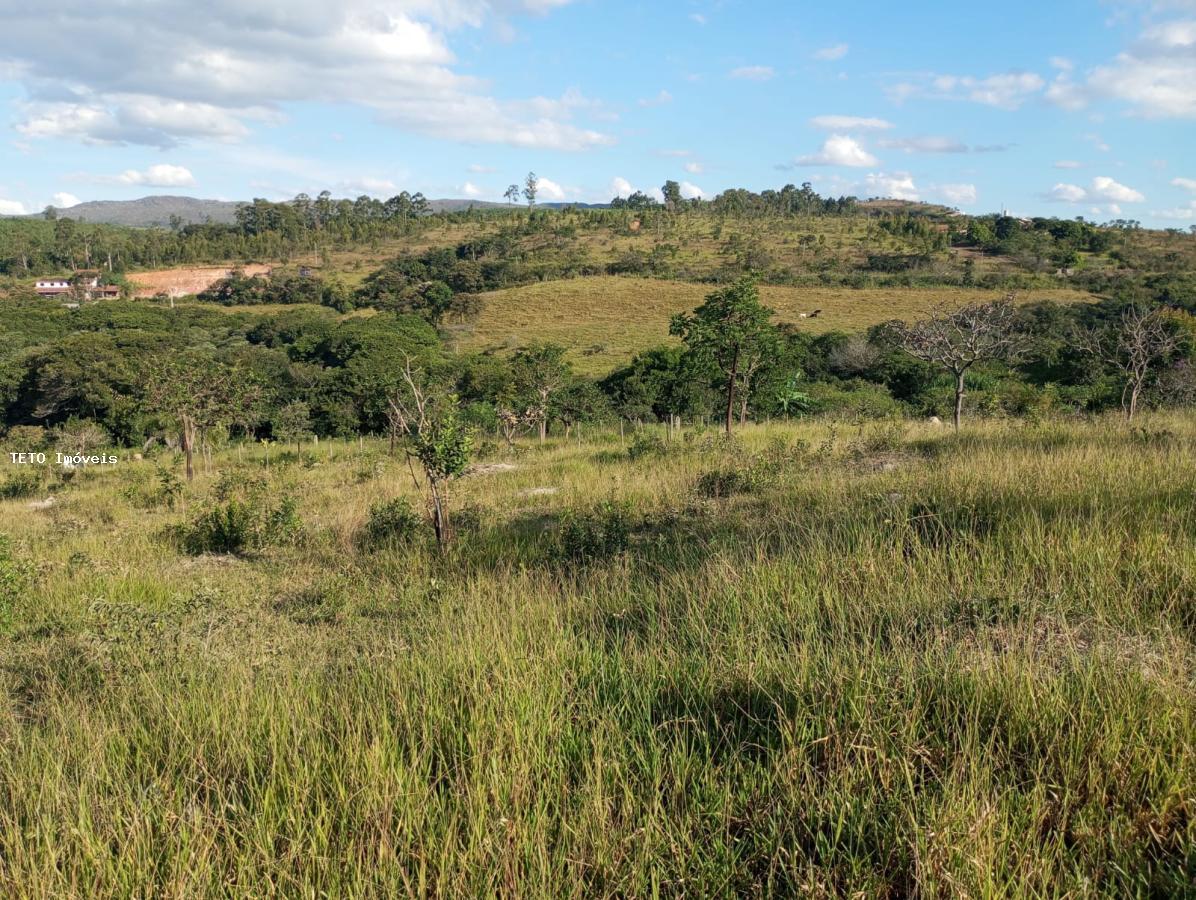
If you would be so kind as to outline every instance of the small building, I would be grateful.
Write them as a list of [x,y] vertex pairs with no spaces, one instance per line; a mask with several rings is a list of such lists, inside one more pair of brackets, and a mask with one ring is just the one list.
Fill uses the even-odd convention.
[[119,298],[120,294],[119,286],[102,284],[98,270],[79,270],[69,279],[57,278],[37,280],[34,287],[36,293],[43,297],[58,297],[65,296],[80,297],[87,300]]

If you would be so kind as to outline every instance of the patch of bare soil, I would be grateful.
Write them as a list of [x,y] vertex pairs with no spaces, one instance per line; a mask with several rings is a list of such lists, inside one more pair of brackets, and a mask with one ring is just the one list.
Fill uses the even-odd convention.
[[[136,273],[129,279],[134,289],[134,297],[147,298],[162,294],[180,296],[202,292],[216,282],[229,276],[233,270],[228,267],[184,267]],[[271,267],[261,263],[239,267],[247,276],[270,274]]]

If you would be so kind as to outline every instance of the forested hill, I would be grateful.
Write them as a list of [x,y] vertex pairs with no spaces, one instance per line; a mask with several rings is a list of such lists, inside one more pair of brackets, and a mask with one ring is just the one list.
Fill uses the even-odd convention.
[[[250,201],[226,201],[170,195],[155,195],[132,200],[105,200],[84,202],[68,208],[54,208],[53,216],[90,224],[105,224],[135,227],[170,227],[174,225],[203,224],[235,224],[237,208],[250,205]],[[426,201],[429,212],[460,212],[472,208],[483,209],[506,207],[505,203],[462,198],[443,198]],[[548,208],[561,208],[571,204],[550,203],[542,205]],[[604,204],[579,204],[592,207]],[[37,213],[38,218],[46,213]]]
[[92,224],[107,224],[137,227],[168,227],[174,222],[178,224],[202,224],[208,222],[220,224],[234,224],[237,210],[243,202],[202,199],[183,196],[158,195],[132,200],[109,200],[85,202],[65,209],[55,209],[55,216]]

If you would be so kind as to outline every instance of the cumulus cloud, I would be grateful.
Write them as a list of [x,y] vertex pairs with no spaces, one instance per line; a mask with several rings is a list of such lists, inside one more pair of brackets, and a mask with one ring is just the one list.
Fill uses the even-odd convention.
[[[1072,81],[1065,71],[1047,91],[1047,99],[1065,108],[1080,109],[1098,100],[1120,101],[1131,114],[1146,118],[1196,118],[1196,19],[1182,19],[1156,23],[1145,29],[1131,45],[1108,63],[1095,67],[1080,81]],[[1196,5],[1189,4],[1186,8],[1196,10]]]
[[465,197],[474,198],[482,196],[483,192],[482,190],[470,181],[466,181],[461,187],[461,192]]
[[[5,27],[0,33],[0,56],[29,95],[19,106],[18,131],[30,138],[62,137],[97,143],[169,147],[187,139],[239,140],[256,124],[281,121],[286,103],[307,102],[356,105],[372,110],[381,121],[432,136],[537,148],[576,150],[611,143],[611,137],[574,121],[598,106],[573,91],[561,96],[498,100],[481,81],[458,72],[448,38],[455,29],[478,27],[512,13],[545,13],[568,0],[387,0],[344,0],[335,4],[304,0],[281,5],[273,0],[218,0],[200,5],[184,0],[132,0],[114,5],[85,4],[77,0],[48,0],[5,10]],[[46,53],[45,47],[71,46],[71,53]]]
[[137,185],[155,187],[186,187],[195,185],[195,179],[191,172],[185,167],[171,164],[155,164],[144,170],[127,170],[111,180],[128,185]]
[[1116,202],[1141,202],[1145,200],[1144,195],[1140,192],[1124,185],[1107,176],[1099,176],[1093,179],[1090,195],[1094,197]]
[[864,179],[862,185],[869,196],[903,200],[916,201],[921,199],[919,191],[910,173],[899,173],[887,174],[882,172],[868,174]]
[[892,123],[880,118],[842,115],[820,115],[810,119],[810,123],[813,127],[824,130],[840,132],[847,131],[876,130],[886,130],[894,127]]
[[566,191],[561,185],[554,181],[544,177],[540,177],[538,181],[539,193],[540,198],[555,202],[565,201],[566,197]]
[[1196,179],[1181,177],[1177,177],[1171,180],[1170,184],[1190,191],[1196,191]]
[[706,194],[704,190],[696,185],[686,181],[682,181],[679,186],[680,192],[684,200],[704,198]]
[[813,58],[820,61],[833,61],[841,59],[847,55],[849,51],[849,45],[846,43],[840,43],[835,45],[819,49],[813,54]]
[[978,195],[976,186],[969,183],[961,183],[959,184],[944,184],[938,186],[937,193],[950,203],[957,205],[966,205],[975,203]]
[[835,134],[828,137],[820,150],[816,153],[800,157],[797,163],[801,165],[822,165],[856,167],[874,167],[880,162],[856,140],[848,135]]
[[1059,202],[1074,203],[1101,201],[1107,201],[1114,204],[1143,202],[1145,198],[1142,193],[1107,176],[1096,176],[1088,188],[1068,183],[1058,183],[1045,195],[1046,199]]
[[764,81],[772,79],[775,75],[775,71],[771,66],[754,65],[752,66],[746,66],[733,69],[730,73],[730,78],[741,80]]
[[52,202],[55,207],[61,209],[69,208],[77,205],[82,201],[76,196],[67,192],[58,192],[53,195]]
[[626,178],[617,176],[612,179],[609,188],[609,192],[612,197],[620,197],[625,198],[630,196],[637,191]]
[[703,166],[697,162],[688,162],[683,167],[686,172],[692,174],[701,174],[703,171]]
[[27,215],[27,211],[22,202],[4,199],[0,198],[0,215],[11,216]]
[[1065,183],[1056,183],[1046,195],[1048,199],[1060,202],[1065,202],[1074,203],[1083,202],[1088,196],[1087,192],[1084,188],[1077,185]]

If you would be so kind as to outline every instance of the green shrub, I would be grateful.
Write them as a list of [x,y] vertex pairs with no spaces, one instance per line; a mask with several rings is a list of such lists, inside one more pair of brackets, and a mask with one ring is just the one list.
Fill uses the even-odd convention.
[[277,505],[270,506],[258,495],[217,500],[198,512],[192,520],[181,527],[178,535],[183,548],[190,554],[214,553],[237,554],[263,549],[268,546],[294,542],[301,528],[294,498],[283,497]]
[[10,475],[0,486],[0,499],[17,499],[29,497],[39,493],[41,486],[41,480],[36,470],[26,472],[20,472]]
[[363,547],[372,548],[409,544],[415,540],[423,529],[424,519],[413,510],[407,498],[396,498],[371,505],[367,521],[359,534],[359,542]]
[[16,452],[31,452],[45,450],[49,444],[49,437],[45,428],[41,426],[15,425],[9,428],[4,436],[3,445]]
[[629,548],[631,532],[631,518],[628,505],[607,501],[591,509],[583,511],[567,511],[562,518],[556,541],[556,551],[560,558],[577,562],[587,562],[608,559],[625,552]]
[[668,446],[660,435],[647,431],[642,431],[635,435],[628,447],[628,456],[633,462],[644,458],[664,456],[668,451]]

